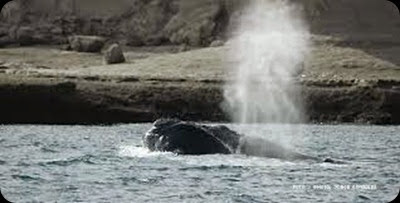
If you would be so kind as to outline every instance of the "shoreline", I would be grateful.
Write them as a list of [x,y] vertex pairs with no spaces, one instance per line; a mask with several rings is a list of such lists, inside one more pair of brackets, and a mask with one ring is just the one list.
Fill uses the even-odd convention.
[[[60,46],[39,46],[4,48],[0,49],[0,120],[0,124],[105,124],[151,122],[160,117],[176,117],[183,120],[213,122],[229,122],[228,118],[221,107],[224,85],[233,78],[234,71],[229,67],[238,62],[233,59],[227,59],[225,54],[230,44],[218,47],[192,48],[182,51],[176,51],[180,48],[175,46],[167,47],[163,46],[138,48],[124,47],[124,53],[128,62],[112,65],[104,65],[102,53],[82,53],[62,50]],[[395,58],[400,48],[397,44],[382,48],[380,43],[368,45],[371,50],[381,50],[385,55],[373,55],[356,47],[338,45],[322,40],[315,44],[311,56],[305,63],[304,71],[295,79],[301,87],[306,115],[305,123],[396,124],[400,124],[400,62]]]
[[[96,81],[81,79],[18,77],[5,79],[4,75],[0,74],[0,109],[2,113],[0,117],[0,124],[83,124],[87,125],[100,124],[137,123],[152,122],[160,117],[175,117],[185,120],[208,122],[229,122],[221,107],[223,99],[222,87],[224,83],[218,82],[172,81],[143,80],[119,82],[113,81]],[[392,88],[378,83],[361,86],[345,84],[342,80],[341,86],[332,84],[312,85],[303,83],[302,87],[308,120],[304,123],[319,123],[338,124],[342,123],[359,124],[379,124],[383,125],[400,124],[400,107],[396,107],[400,99],[400,81],[392,82]]]

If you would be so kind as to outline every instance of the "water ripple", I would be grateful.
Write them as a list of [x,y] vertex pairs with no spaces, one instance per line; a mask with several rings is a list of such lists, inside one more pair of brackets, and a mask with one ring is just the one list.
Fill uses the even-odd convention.
[[[178,156],[172,153],[151,152],[141,147],[141,137],[151,125],[139,125],[93,126],[4,126],[0,138],[0,180],[7,196],[12,200],[30,200],[40,202],[172,202],[292,202],[322,202],[326,201],[349,202],[379,202],[398,193],[392,185],[399,185],[398,147],[386,146],[389,142],[400,143],[399,127],[305,125],[305,142],[298,145],[294,145],[294,149],[323,158],[330,157],[336,160],[346,160],[347,164],[336,164],[304,161],[292,162],[273,159],[235,155]],[[292,185],[321,185],[374,184],[378,186],[377,190],[338,191],[296,190]],[[242,126],[230,125],[244,133],[250,129],[282,136],[294,136],[290,134],[282,135],[286,126],[274,125]]]
[[121,177],[123,178],[119,178],[122,182],[123,185],[129,185],[129,183],[146,184],[154,184],[159,182],[160,180],[152,178],[144,178],[128,177]]
[[83,155],[85,156],[76,157],[60,160],[55,160],[49,161],[41,162],[38,164],[44,166],[51,165],[64,166],[68,166],[81,163],[94,165],[95,163],[93,160],[95,157],[91,155]]
[[216,170],[233,169],[242,169],[246,167],[240,166],[223,165],[216,165],[214,166],[193,166],[180,168],[178,169],[182,171],[193,170],[207,171],[210,170]]
[[11,177],[14,179],[26,181],[42,181],[45,179],[41,179],[43,178],[27,175],[12,175]]

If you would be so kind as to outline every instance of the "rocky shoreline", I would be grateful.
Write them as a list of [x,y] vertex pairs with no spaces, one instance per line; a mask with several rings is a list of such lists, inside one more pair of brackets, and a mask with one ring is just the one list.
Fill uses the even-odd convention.
[[[107,1],[71,1],[45,0],[25,1],[15,0],[4,7],[0,16],[0,124],[28,123],[33,124],[104,124],[140,122],[151,122],[160,117],[175,117],[185,120],[219,122],[230,121],[222,108],[224,85],[230,82],[235,72],[230,69],[238,62],[225,56],[229,46],[229,36],[241,12],[243,0],[170,0],[125,0],[118,3]],[[400,124],[400,45],[397,9],[390,2],[366,0],[340,1],[327,0],[304,0],[295,2],[302,7],[312,34],[312,52],[304,64],[304,70],[295,78],[302,92],[305,114],[304,123]],[[101,45],[81,50],[82,41],[67,42],[75,35],[90,35],[101,40]],[[104,59],[104,48],[117,43],[117,57],[119,64],[114,64],[114,59]],[[95,53],[74,52],[87,50]]]
[[[221,106],[223,100],[222,81],[185,81],[179,80],[175,81],[145,80],[113,80],[97,78],[76,79],[56,78],[40,78],[21,76],[13,78],[4,78],[4,74],[0,74],[0,112],[0,123],[5,124],[21,123],[26,124],[106,124],[144,122],[151,122],[160,117],[174,117],[186,120],[213,122],[225,122],[229,119],[224,113]],[[341,81],[337,83],[331,82],[304,81],[302,86],[307,115],[307,123],[347,123],[370,124],[400,124],[400,81],[380,81],[376,83],[355,84]]]
[[[12,47],[0,49],[0,124],[103,124],[151,122],[160,117],[171,117],[185,120],[211,122],[227,122],[230,118],[223,112],[223,88],[233,75],[230,64],[237,62],[224,59],[228,45],[217,47],[188,49],[179,52],[179,47],[147,47],[137,48],[123,47],[127,62],[120,64],[104,65],[102,55],[98,53],[83,53],[62,50],[60,46],[52,47],[45,46],[33,47]],[[315,43],[312,55],[305,65],[304,71],[297,78],[297,84],[301,87],[304,104],[305,116],[304,123],[333,123],[380,124],[400,124],[400,73],[397,60],[386,61],[361,51],[355,48],[338,46],[329,42]],[[380,48],[389,56],[398,54],[398,45],[394,44],[387,49]]]
[[227,121],[219,107],[219,103],[222,99],[219,84],[208,82],[164,81],[151,80],[147,81],[103,81],[90,79],[72,79],[24,78],[22,83],[20,79],[10,80],[0,83],[0,109],[2,113],[0,117],[0,123],[6,124],[15,123],[67,124],[105,124],[139,122],[151,122],[160,117],[178,117],[183,119],[201,121]]
[[[29,124],[105,124],[143,122],[151,122],[160,117],[174,117],[185,120],[217,122],[226,122],[230,120],[222,109],[223,89],[233,76],[229,64],[238,63],[234,60],[226,60],[225,53],[230,45],[205,48],[191,48],[181,51],[179,46],[133,48],[124,46],[124,51],[127,61],[121,64],[104,65],[102,53],[83,53],[61,50],[62,46],[14,47],[0,49],[0,124],[24,123]],[[305,64],[304,70],[297,78],[297,85],[301,86],[304,105],[306,123],[347,123],[370,124],[400,124],[400,69],[395,57],[399,50],[399,44],[392,42],[390,46],[376,48],[385,54],[383,58],[349,46],[344,47],[331,42],[314,40],[314,49],[310,58]],[[369,43],[370,49],[381,45],[377,41],[376,45]],[[392,60],[383,60],[385,56]]]

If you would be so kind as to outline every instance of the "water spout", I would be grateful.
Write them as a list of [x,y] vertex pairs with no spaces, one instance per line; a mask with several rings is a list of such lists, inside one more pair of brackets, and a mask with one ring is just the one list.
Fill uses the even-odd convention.
[[303,20],[300,7],[292,4],[284,0],[252,0],[242,13],[236,30],[232,35],[230,42],[230,50],[228,55],[230,59],[237,62],[233,67],[235,75],[233,82],[226,84],[224,91],[224,108],[231,117],[234,122],[245,123],[286,123],[301,122],[303,119],[303,111],[301,99],[301,91],[300,86],[296,84],[296,77],[302,70],[304,60],[309,50],[309,39],[310,35],[307,27]]

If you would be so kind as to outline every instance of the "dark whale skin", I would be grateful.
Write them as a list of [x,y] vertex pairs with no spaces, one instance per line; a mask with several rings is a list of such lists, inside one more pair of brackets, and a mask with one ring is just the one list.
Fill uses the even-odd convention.
[[179,154],[201,155],[202,154],[229,154],[234,153],[239,142],[240,135],[224,126],[215,126],[217,127],[199,125],[194,123],[177,120],[163,119],[159,119],[153,124],[153,128],[147,132],[143,138],[143,145],[152,151],[173,152]]
[[330,163],[334,163],[343,164],[344,162],[334,160],[329,158],[322,160],[318,158],[295,152],[262,138],[245,136],[237,133],[222,125],[216,126],[209,126],[197,124],[193,122],[189,122],[173,119],[160,119],[155,121],[152,128],[142,137],[143,145],[151,151],[172,152],[177,154],[186,155],[222,154],[231,154],[238,153],[253,156],[282,159],[291,161],[298,160],[307,160],[320,161]]
[[147,132],[143,138],[143,145],[152,151],[173,152],[179,154],[201,155],[202,154],[228,154],[239,153],[247,155],[283,159],[312,159],[312,157],[293,152],[281,146],[261,138],[251,137],[246,137],[237,133],[222,125],[214,126],[209,126],[197,124],[192,122],[188,122],[172,119],[159,119],[154,123],[152,128]]

